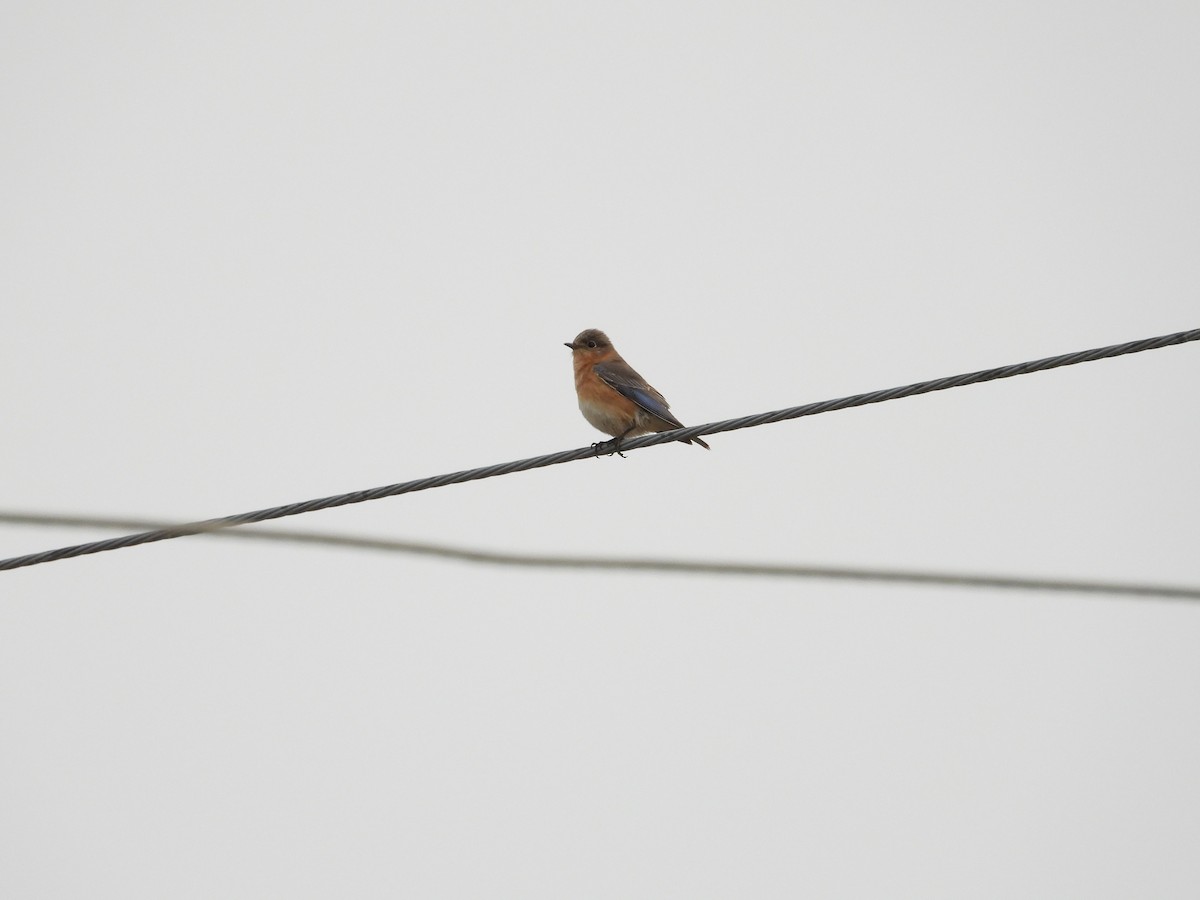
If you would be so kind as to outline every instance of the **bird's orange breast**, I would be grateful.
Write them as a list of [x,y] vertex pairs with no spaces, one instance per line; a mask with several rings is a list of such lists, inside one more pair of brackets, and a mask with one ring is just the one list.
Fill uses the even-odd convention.
[[575,367],[575,382],[579,407],[585,418],[600,431],[614,436],[627,431],[637,420],[639,409],[637,405],[600,379],[593,370],[593,361],[585,360],[582,365],[576,360]]
[[616,413],[621,413],[630,416],[634,415],[638,406],[606,383],[592,372],[589,366],[586,373],[576,375],[576,389],[580,403],[611,408]]

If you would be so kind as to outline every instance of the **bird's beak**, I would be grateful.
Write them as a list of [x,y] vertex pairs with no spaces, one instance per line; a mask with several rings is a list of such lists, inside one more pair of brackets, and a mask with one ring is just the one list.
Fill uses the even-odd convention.
[[576,345],[572,342],[571,342],[564,343],[564,347],[565,346],[574,350]]

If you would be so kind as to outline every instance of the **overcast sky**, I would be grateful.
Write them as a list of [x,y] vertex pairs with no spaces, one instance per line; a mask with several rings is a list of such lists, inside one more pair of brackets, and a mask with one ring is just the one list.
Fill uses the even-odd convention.
[[[598,326],[689,425],[1200,326],[1200,5],[1193,2],[286,4],[282,3],[8,3],[0,13],[0,263],[3,459],[0,509],[195,520],[582,446],[602,438],[578,414],[565,340]],[[783,579],[496,569],[405,555],[193,537],[0,574],[0,895],[13,898],[630,897],[1193,898],[1200,894],[1200,603]],[[711,451],[674,444],[298,517],[288,526],[527,553],[581,553],[899,568],[1200,585],[1199,343],[713,437]],[[114,532],[0,526],[0,557],[109,536]]]

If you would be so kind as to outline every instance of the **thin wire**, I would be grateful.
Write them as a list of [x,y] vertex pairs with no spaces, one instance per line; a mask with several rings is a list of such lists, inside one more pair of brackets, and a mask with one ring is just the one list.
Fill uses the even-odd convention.
[[[190,523],[0,560],[0,571],[13,569],[259,522],[534,469],[592,457],[608,452],[607,443],[380,487]],[[1067,366],[1200,340],[1200,328],[1171,334],[933,380],[712,423],[648,435],[623,442],[623,451],[782,421]]]
[[[878,568],[681,560],[658,558],[636,558],[510,553],[426,542],[416,542],[376,537],[280,529],[240,529],[217,531],[213,536],[422,555],[476,564],[560,569],[801,578],[1082,593],[1164,599],[1200,601],[1200,587],[1137,583],[1024,577]],[[0,511],[0,523],[44,526],[131,529],[161,528],[161,523],[146,519],[78,516]]]

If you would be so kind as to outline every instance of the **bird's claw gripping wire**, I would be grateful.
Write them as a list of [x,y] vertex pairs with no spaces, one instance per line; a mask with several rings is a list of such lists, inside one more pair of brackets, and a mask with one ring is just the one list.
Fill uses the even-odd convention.
[[611,457],[614,453],[624,459],[625,455],[620,450],[621,438],[614,438],[608,441],[593,443],[591,446],[596,458],[604,454],[607,449],[607,455]]

